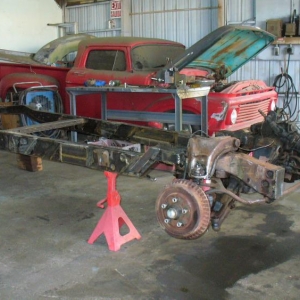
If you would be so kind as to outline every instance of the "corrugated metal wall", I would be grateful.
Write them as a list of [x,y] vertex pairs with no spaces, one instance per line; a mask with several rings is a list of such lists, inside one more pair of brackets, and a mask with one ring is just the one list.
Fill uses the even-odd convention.
[[[286,71],[287,62],[283,60],[282,61],[274,60],[262,60],[258,59],[254,59],[249,62],[233,74],[230,78],[231,80],[252,79],[260,79],[265,81],[268,85],[272,85],[277,75],[281,74],[282,70]],[[300,61],[293,60],[289,65],[288,72],[293,79],[294,83],[298,85],[300,81]]]
[[226,24],[242,24],[255,25],[255,6],[256,1],[254,0],[228,0],[226,1],[225,2],[225,14]]
[[217,28],[218,24],[218,0],[189,0],[185,1],[179,0],[132,0],[132,11],[131,15],[132,21],[132,36],[138,36],[162,38],[180,42],[187,46],[190,46],[208,33]]
[[[179,0],[131,0],[131,12],[129,16],[131,19],[131,36],[164,38],[183,43],[188,47],[218,27],[218,0],[189,0],[185,1]],[[108,22],[110,19],[110,1],[107,2],[76,6],[67,7],[65,11],[65,22],[78,22],[79,32],[93,34],[100,37],[104,36],[121,35],[121,19],[114,19],[116,22],[116,28],[112,29],[108,29]]]
[[114,19],[115,23],[115,28],[109,28],[110,12],[110,2],[98,3],[83,5],[67,7],[65,11],[65,22],[78,22],[78,31],[81,33],[86,33],[94,35],[98,37],[117,36],[121,34],[121,19]]

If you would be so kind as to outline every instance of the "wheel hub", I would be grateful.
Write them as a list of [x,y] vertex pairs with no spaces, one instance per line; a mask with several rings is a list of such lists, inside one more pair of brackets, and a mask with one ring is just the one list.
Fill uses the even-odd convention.
[[162,227],[173,237],[185,239],[193,239],[198,237],[204,233],[209,225],[210,221],[210,207],[209,202],[204,192],[197,184],[187,180],[180,179],[174,181],[161,192],[157,199],[156,206],[157,218]]
[[168,217],[168,218],[172,219],[176,219],[178,218],[180,214],[180,210],[174,207],[170,207],[169,209],[168,207],[166,214]]

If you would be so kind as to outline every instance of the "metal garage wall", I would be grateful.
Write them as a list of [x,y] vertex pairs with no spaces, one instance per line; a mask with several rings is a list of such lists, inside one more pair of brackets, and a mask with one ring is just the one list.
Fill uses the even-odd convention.
[[[150,37],[163,38],[181,42],[187,46],[191,45],[210,32],[218,27],[218,0],[190,0],[186,1],[178,0],[131,0],[131,12],[128,17],[131,18],[131,33],[127,33],[128,35]],[[98,36],[117,36],[121,35],[121,19],[114,19],[116,23],[116,27],[112,29],[109,28],[110,12],[110,1],[85,5],[72,6],[65,9],[65,22],[78,22],[78,31],[82,33],[89,33]]]
[[232,24],[234,24],[255,25],[256,7],[256,1],[254,0],[229,0],[225,1],[225,12],[226,18],[225,16],[225,21],[227,25]]
[[115,27],[111,29],[110,20],[110,1],[102,2],[91,4],[76,6],[66,7],[65,12],[65,22],[78,22],[78,32],[91,34],[100,37],[117,36],[121,35],[121,19],[114,19]]
[[132,36],[138,36],[162,38],[180,42],[187,46],[190,46],[210,32],[218,27],[218,0],[189,0],[185,1],[179,0],[132,0],[131,3],[132,11],[131,15],[132,19]]
[[[281,73],[281,70],[285,70],[287,64],[286,60],[278,61],[280,60],[273,60],[269,59],[265,60],[261,60],[258,55],[258,58],[252,60],[245,65],[233,74],[229,79],[233,81],[236,80],[259,79],[265,81],[268,85],[272,86],[275,79],[277,75]],[[294,82],[298,87],[299,79],[300,65],[300,61],[293,60],[289,65],[288,73],[293,77]],[[271,45],[271,49],[265,50],[266,51],[271,50],[272,46]]]

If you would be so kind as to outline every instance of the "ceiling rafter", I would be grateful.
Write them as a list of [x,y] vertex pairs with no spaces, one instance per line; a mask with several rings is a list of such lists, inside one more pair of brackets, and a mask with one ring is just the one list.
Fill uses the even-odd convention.
[[65,5],[66,6],[78,5],[85,4],[100,2],[104,2],[109,0],[55,0],[55,1],[62,9]]

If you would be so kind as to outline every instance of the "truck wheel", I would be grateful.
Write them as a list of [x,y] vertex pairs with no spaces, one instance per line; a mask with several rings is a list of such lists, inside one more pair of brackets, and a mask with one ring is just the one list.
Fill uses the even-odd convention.
[[195,183],[191,181],[182,179],[176,179],[171,184],[167,185],[163,191],[159,195],[156,201],[156,211],[158,222],[170,236],[180,239],[190,239],[188,240],[196,239],[203,235],[207,230],[210,223],[210,218],[211,208],[207,197],[203,190]]

